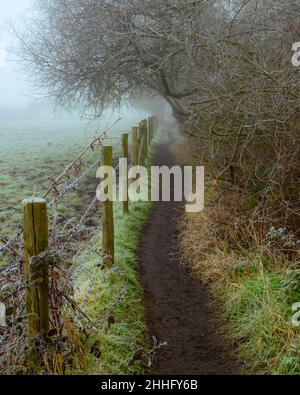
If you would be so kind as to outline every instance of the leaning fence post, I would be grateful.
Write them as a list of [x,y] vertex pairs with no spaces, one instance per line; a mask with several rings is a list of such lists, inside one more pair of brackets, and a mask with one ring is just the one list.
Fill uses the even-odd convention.
[[[113,206],[112,197],[103,202],[102,223],[102,246],[104,255],[103,262],[104,266],[110,266],[114,264],[114,229]],[[102,149],[102,158],[101,162],[102,166],[108,166],[112,168],[113,164],[112,146],[104,146]],[[108,193],[108,187],[107,186],[103,192]]]
[[137,127],[133,127],[132,130],[132,154],[131,165],[133,166],[137,166],[138,164],[139,151],[138,136],[138,129]]
[[[127,164],[128,162],[128,134],[124,133],[126,134],[122,134],[122,157],[127,159]],[[129,208],[128,199],[128,191],[126,196],[127,200],[125,201],[123,201],[123,213],[127,213]],[[122,183],[126,184],[124,185],[127,192],[128,190],[128,174],[127,172],[121,176],[126,177],[122,182]]]
[[23,201],[24,225],[23,237],[24,239],[24,268],[25,280],[27,284],[26,293],[26,305],[28,320],[28,331],[29,341],[39,335],[47,335],[49,331],[49,320],[48,277],[48,264],[46,260],[38,256],[48,248],[48,221],[46,200],[39,198],[31,198]]

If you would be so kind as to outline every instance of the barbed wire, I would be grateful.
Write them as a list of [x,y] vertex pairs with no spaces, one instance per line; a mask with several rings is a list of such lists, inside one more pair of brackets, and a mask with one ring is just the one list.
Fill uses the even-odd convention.
[[21,238],[22,230],[20,230],[13,236],[9,239],[7,240],[6,241],[4,237],[0,236],[0,240],[3,244],[4,245],[0,246],[0,254],[3,254],[4,251],[8,249],[9,250],[15,254],[18,255],[18,254],[16,251],[11,245],[18,240],[21,241]]
[[[55,207],[55,204],[59,201],[66,195],[70,192],[75,191],[79,185],[82,179],[86,177],[94,167],[96,167],[100,162],[99,158],[87,169],[78,177],[71,183],[65,186],[62,191],[58,191],[57,187],[60,180],[62,180],[64,176],[68,175],[70,170],[75,166],[76,166],[78,161],[80,161],[89,149],[94,149],[95,144],[99,143],[101,146],[103,141],[108,140],[119,140],[119,137],[108,137],[107,134],[109,130],[119,122],[122,118],[119,118],[105,129],[98,134],[96,134],[92,140],[77,156],[65,169],[55,180],[51,180],[51,184],[43,196],[45,199],[52,190],[56,192],[56,196],[49,205],[49,208]],[[2,255],[8,250],[14,255],[20,257],[20,252],[11,245],[18,240],[19,250],[22,242],[21,238],[22,230],[20,230],[13,236],[7,240],[2,236],[0,236],[0,241],[3,245],[0,248],[0,255]],[[89,207],[87,211],[88,213],[90,211],[91,207]],[[84,218],[85,218],[87,214],[86,212]]]
[[[98,199],[96,193],[82,212],[74,217],[63,219],[63,223],[59,223],[60,215],[58,203],[70,193],[78,190],[81,183],[100,163],[100,159],[95,160],[92,164],[86,166],[78,177],[78,169],[82,170],[82,156],[97,142],[101,146],[105,140],[119,140],[119,138],[108,138],[103,134],[96,137],[55,180],[51,179],[51,184],[44,195],[44,199],[51,193],[52,197],[47,207],[51,209],[51,227],[49,239],[49,247],[45,254],[56,253],[60,264],[56,267],[49,267],[49,284],[50,320],[53,328],[59,328],[62,324],[63,314],[70,314],[70,306],[79,320],[99,328],[107,323],[114,310],[127,294],[127,287],[118,293],[105,309],[103,315],[97,319],[97,323],[92,322],[85,310],[89,296],[95,291],[95,283],[98,279],[100,267],[104,277],[115,270],[121,274],[121,269],[117,266],[109,268],[97,264],[87,267],[86,261],[81,254],[84,250],[89,250],[99,256],[99,263],[105,256],[100,246],[92,245],[97,234],[90,231],[96,227],[87,225],[87,221],[91,218],[96,207]],[[4,366],[8,358],[11,366],[18,360],[19,355],[25,354],[26,332],[17,333],[21,326],[17,324],[26,314],[26,299],[25,295],[26,285],[22,260],[22,229],[15,235],[8,240],[0,238],[3,244],[0,248],[0,254],[7,250],[20,259],[9,259],[10,264],[0,268],[0,277],[3,281],[0,287],[0,302],[13,309],[13,325],[3,331],[4,335],[0,334],[0,365]],[[75,293],[80,294],[80,285],[77,280],[82,272],[87,280],[86,287],[78,305],[73,297]],[[70,174],[73,167],[77,173],[77,177],[70,181]],[[119,170],[119,161],[113,160],[115,171]],[[86,234],[80,235],[87,229],[89,230]],[[97,218],[101,219],[101,210]],[[63,181],[67,176],[69,182]],[[102,225],[97,225],[100,231]],[[9,364],[4,368],[9,370]],[[91,236],[86,244],[88,235]]]
[[92,169],[100,165],[100,160],[98,159],[82,173],[80,177],[76,178],[73,182],[66,185],[60,193],[58,197],[55,198],[56,201],[58,201],[62,199],[64,197],[70,192],[72,192],[76,190],[80,183],[83,179],[84,178],[88,176]]
[[108,138],[107,135],[108,131],[114,126],[122,119],[120,117],[118,120],[114,122],[103,131],[96,135],[92,140],[76,157],[64,170],[55,180],[52,180],[52,182],[50,186],[43,196],[43,198],[46,198],[52,190],[56,191],[58,183],[67,175],[68,175],[70,170],[73,169],[86,153],[89,149],[94,149],[95,144],[98,143],[102,145],[102,141]]
[[[81,181],[86,177],[87,177],[92,170],[94,168],[100,164],[100,160],[98,159],[82,173],[80,177],[78,177],[71,183],[65,186],[63,190],[58,197],[56,197],[50,202],[48,207],[51,208],[55,207],[58,201],[59,201],[69,193],[74,191],[78,188]],[[15,255],[20,256],[20,253],[16,249],[11,246],[14,242],[18,241],[18,244],[21,244],[22,240],[21,239],[22,229],[18,233],[6,241],[4,237],[0,236],[0,241],[4,244],[0,248],[0,254],[2,255],[7,249]],[[92,202],[87,209],[83,214],[79,221],[79,225],[81,225],[96,202],[95,197]]]

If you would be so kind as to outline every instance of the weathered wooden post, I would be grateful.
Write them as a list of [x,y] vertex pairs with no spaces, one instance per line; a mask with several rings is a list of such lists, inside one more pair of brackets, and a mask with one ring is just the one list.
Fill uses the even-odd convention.
[[139,146],[141,145],[143,133],[143,121],[141,121],[140,123],[139,121],[138,132],[138,138]]
[[[127,193],[127,200],[125,201],[123,201],[123,213],[128,213],[129,209],[128,198],[128,174],[126,171],[126,174],[123,174],[122,177],[126,177],[127,178],[121,181],[123,185],[126,189]],[[122,134],[122,157],[127,159],[127,164],[128,162],[128,134]]]
[[139,157],[138,164],[141,166],[143,166],[147,157],[148,148],[147,129],[144,119],[141,123],[141,140],[139,148]]
[[139,166],[143,166],[144,164],[145,159],[144,158],[144,135],[142,135],[141,142],[139,146],[139,150],[138,163]]
[[[112,266],[114,263],[114,225],[113,210],[113,206],[112,195],[107,200],[103,202],[102,223],[102,246],[104,255],[103,262],[104,266]],[[113,165],[113,161],[112,146],[102,146],[102,155],[101,162],[102,166],[109,166],[112,170]],[[104,193],[108,193],[108,186],[104,189]]]
[[149,144],[151,144],[153,137],[153,130],[152,117],[148,117],[148,130]]
[[137,166],[138,164],[139,151],[138,134],[138,129],[137,127],[133,127],[132,130],[132,146],[131,144],[132,151],[131,156],[132,154],[131,161],[131,165],[133,166]]
[[148,138],[148,134],[147,119],[143,120],[143,129],[144,143],[145,141],[144,145],[143,150],[144,148],[144,155],[143,153],[144,158],[144,162],[147,158],[148,154],[148,145],[149,141]]
[[49,313],[48,282],[49,281],[48,272],[49,266],[46,259],[38,256],[48,248],[48,221],[46,200],[39,198],[30,198],[23,201],[24,227],[23,235],[24,243],[24,268],[25,280],[27,284],[26,293],[26,304],[28,319],[28,333],[30,342],[35,337],[39,335],[46,336],[49,331]]

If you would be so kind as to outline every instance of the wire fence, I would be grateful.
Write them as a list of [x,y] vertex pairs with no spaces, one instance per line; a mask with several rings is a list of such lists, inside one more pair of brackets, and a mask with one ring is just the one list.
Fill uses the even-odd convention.
[[[106,258],[111,257],[110,249],[96,247],[87,242],[92,240],[95,229],[108,232],[101,224],[101,211],[107,215],[105,203],[100,206],[96,194],[96,183],[95,170],[100,164],[100,152],[108,141],[120,141],[120,138],[113,138],[106,135],[116,122],[103,132],[99,133],[62,172],[58,177],[50,179],[50,185],[44,195],[48,200],[49,235],[47,248],[37,255],[30,255],[22,238],[23,229],[10,238],[0,237],[1,245],[0,254],[5,256],[6,264],[0,268],[0,311],[3,315],[0,319],[0,366],[5,372],[9,372],[22,355],[26,355],[27,351],[34,346],[38,350],[45,346],[43,339],[44,334],[40,328],[32,336],[30,332],[31,324],[38,317],[31,317],[33,312],[28,305],[28,295],[34,293],[33,289],[39,289],[41,278],[44,275],[47,280],[47,306],[49,313],[47,328],[61,332],[65,315],[71,311],[78,322],[85,327],[101,328],[107,321],[113,310],[127,293],[126,288],[107,306],[106,313],[95,323],[91,321],[85,311],[85,306],[89,296],[92,291],[99,269],[97,265],[87,269],[83,258],[78,264],[74,264],[79,258],[83,250],[89,249],[98,256],[104,268]],[[95,179],[91,186],[91,199],[86,202],[84,209],[76,213],[76,216],[66,218],[59,210],[59,204],[69,194],[78,190],[83,182],[92,174]],[[73,297],[79,289],[76,280],[83,272],[89,280],[79,306]],[[157,128],[157,117],[151,117],[151,121],[141,123],[141,128],[153,137]],[[99,154],[99,158],[89,165],[85,164],[83,159],[90,149]],[[47,265],[47,273],[39,273],[36,279],[32,272],[28,278],[28,272],[34,267],[44,267],[45,261]],[[120,270],[114,265],[106,268],[107,273]],[[114,162],[114,169],[118,170],[118,163]],[[135,146],[134,140],[131,147]],[[139,144],[143,144],[142,138]],[[132,152],[133,158],[136,153]]]

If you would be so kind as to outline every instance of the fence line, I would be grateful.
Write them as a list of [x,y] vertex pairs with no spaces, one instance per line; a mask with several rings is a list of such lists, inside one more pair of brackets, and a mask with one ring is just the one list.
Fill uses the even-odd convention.
[[[89,171],[98,164],[99,164],[100,160],[99,159],[92,165],[79,177],[72,183],[65,187],[61,193],[57,190],[58,182],[63,179],[74,166],[76,166],[83,156],[89,149],[93,149],[98,142],[100,146],[103,140],[116,140],[119,138],[108,137],[106,136],[110,129],[114,126],[119,122],[121,118],[119,118],[105,129],[96,135],[92,140],[79,154],[64,170],[55,180],[51,180],[51,184],[50,186],[43,196],[43,199],[47,197],[52,190],[56,193],[56,201],[60,200],[69,192],[73,191],[78,185],[82,178],[88,175]],[[3,254],[4,251],[9,250],[16,256],[19,256],[19,252],[10,245],[17,240],[21,241],[20,237],[23,231],[19,231],[14,236],[7,240],[0,236],[0,242],[4,245],[0,246],[0,254]],[[54,205],[54,202],[51,202],[49,207]]]
[[75,190],[78,186],[81,180],[87,176],[91,171],[93,169],[96,167],[98,167],[100,163],[100,159],[97,159],[94,163],[85,170],[80,177],[79,177],[71,183],[65,186],[63,190],[58,197],[59,200],[63,198],[66,194]]
[[[49,329],[51,303],[51,296],[49,292],[49,273],[53,271],[59,259],[53,258],[53,252],[49,246],[48,211],[50,207],[56,207],[58,201],[62,199],[67,193],[76,190],[81,180],[89,174],[91,170],[100,163],[104,165],[113,165],[113,147],[102,144],[107,140],[114,139],[106,136],[107,132],[116,122],[105,131],[95,137],[65,169],[51,184],[42,198],[31,198],[23,201],[23,213],[24,223],[23,238],[24,242],[22,254],[10,245],[20,239],[21,232],[8,240],[0,239],[4,245],[0,247],[0,253],[7,249],[19,257],[23,267],[15,263],[8,273],[8,278],[18,280],[17,285],[12,292],[13,297],[22,289],[26,294],[26,313],[28,317],[28,339],[30,343],[35,337],[46,335]],[[131,133],[131,148],[129,156],[129,133],[124,133],[121,138],[122,152],[123,157],[129,159],[132,165],[145,164],[148,154],[148,147],[157,132],[158,126],[158,116],[153,116],[141,121],[138,127],[133,127]],[[102,250],[98,257],[102,259],[102,265],[114,268],[114,227],[113,202],[108,200],[102,203]],[[78,163],[90,148],[94,149],[96,143],[101,147],[101,160],[98,159],[90,166],[75,180],[62,188],[59,184]],[[61,234],[61,239],[67,238],[66,242],[70,242],[76,233],[80,232],[87,218],[96,205],[97,197],[95,196],[76,224],[65,235],[64,230],[71,222],[65,224]],[[129,213],[130,207],[127,200],[123,205],[123,214]],[[51,192],[54,198],[48,205],[45,199]],[[5,269],[0,274],[5,277]],[[52,283],[54,277],[50,276]],[[60,242],[56,238],[55,243]],[[54,245],[53,250],[58,247]],[[56,225],[54,220],[54,230]]]
[[121,118],[120,118],[112,124],[108,127],[107,127],[105,131],[102,132],[93,139],[80,153],[66,168],[53,182],[46,192],[43,196],[43,198],[46,198],[51,191],[53,187],[55,188],[58,183],[64,176],[68,174],[68,173],[84,155],[90,148],[94,149],[93,148],[96,143],[101,141],[106,138],[107,133],[115,124],[119,122]]

